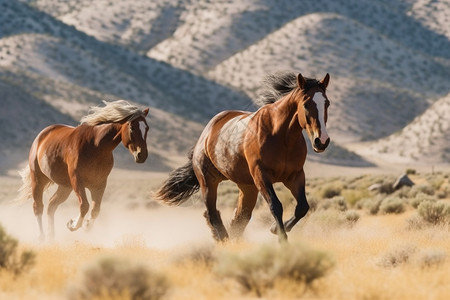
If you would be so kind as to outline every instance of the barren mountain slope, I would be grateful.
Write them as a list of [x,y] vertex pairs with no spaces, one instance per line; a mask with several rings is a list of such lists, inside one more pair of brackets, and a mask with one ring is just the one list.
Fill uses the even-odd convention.
[[450,40],[450,1],[446,0],[437,0],[433,1],[423,0],[416,0],[412,6],[408,14],[417,20],[426,27],[435,32],[445,36]]
[[450,93],[448,95],[437,101],[425,112],[413,120],[410,124],[400,131],[390,136],[362,148],[357,152],[365,155],[374,155],[389,162],[410,162],[433,163],[450,163],[450,141],[448,137],[450,134]]
[[314,13],[335,13],[354,20],[403,46],[425,54],[450,59],[450,54],[443,49],[449,46],[449,40],[439,32],[433,32],[433,26],[424,26],[413,17],[408,16],[411,4],[400,0],[386,4],[382,2],[366,0],[350,0],[335,1],[319,0],[309,1],[250,0],[243,2],[215,2],[203,1],[193,2],[180,17],[182,21],[174,33],[172,38],[165,40],[149,51],[148,55],[178,67],[196,71],[200,73],[212,68],[223,60],[248,47],[289,22],[299,17]]
[[[0,0],[0,29],[0,38],[6,38],[0,50],[2,58],[0,64],[7,67],[16,66],[23,69],[40,74],[44,71],[49,75],[53,76],[57,75],[59,80],[63,80],[105,93],[115,93],[122,98],[132,98],[136,101],[153,105],[168,111],[186,115],[193,119],[205,121],[217,112],[224,109],[234,107],[242,108],[247,106],[252,102],[242,94],[219,85],[204,78],[137,54],[130,50],[119,46],[103,43],[59,21],[20,2]],[[24,41],[15,41],[23,37]]]
[[73,25],[76,29],[94,37],[99,40],[110,43],[124,45],[136,51],[144,53],[164,39],[170,37],[178,25],[180,15],[184,10],[183,1],[175,0],[168,0],[150,1],[140,0],[131,2],[125,0],[67,1],[39,0],[35,1],[29,1],[30,4],[54,16],[68,25]]

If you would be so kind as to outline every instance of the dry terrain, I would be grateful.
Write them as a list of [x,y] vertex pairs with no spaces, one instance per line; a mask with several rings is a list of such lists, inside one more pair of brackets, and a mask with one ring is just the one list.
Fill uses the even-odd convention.
[[[307,169],[311,174],[308,183],[308,197],[313,208],[289,235],[289,246],[299,253],[306,250],[324,254],[331,264],[324,275],[309,283],[291,278],[277,277],[273,286],[256,285],[246,288],[226,272],[218,271],[224,262],[246,255],[260,255],[268,247],[280,255],[287,249],[277,243],[277,238],[268,231],[272,221],[267,205],[260,202],[242,240],[221,244],[214,244],[203,217],[203,208],[197,195],[183,207],[164,207],[152,201],[150,193],[161,181],[166,174],[160,173],[115,169],[112,173],[100,216],[92,231],[69,232],[65,227],[66,221],[77,214],[76,199],[72,196],[56,212],[56,241],[40,243],[37,239],[37,224],[32,212],[31,202],[11,203],[20,184],[19,178],[13,174],[1,178],[0,220],[6,231],[19,241],[19,249],[32,251],[36,254],[35,263],[27,272],[15,276],[7,270],[0,269],[0,298],[11,299],[74,299],[77,290],[85,291],[86,270],[98,265],[105,258],[126,262],[127,269],[136,264],[163,277],[168,288],[161,298],[143,298],[153,299],[253,299],[257,296],[267,299],[296,299],[301,296],[310,299],[446,299],[450,291],[448,272],[450,268],[450,223],[430,224],[420,219],[419,208],[414,208],[414,201],[420,201],[424,195],[432,200],[447,203],[449,210],[446,223],[450,221],[449,171],[436,170],[434,175],[423,171],[409,176],[417,185],[388,195],[367,191],[368,186],[374,183],[393,183],[399,170],[344,169],[308,163]],[[223,183],[219,191],[219,206],[226,224],[231,218],[237,191],[231,183]],[[277,192],[285,206],[285,219],[293,212],[292,198],[285,189],[277,185]],[[384,211],[383,201],[392,197],[400,199],[403,210],[396,213]],[[380,210],[376,213],[371,212],[366,199],[381,201]],[[104,295],[97,299],[132,299],[125,295]],[[257,282],[265,282],[258,274],[248,273],[249,278],[256,278]],[[135,273],[119,273],[119,281]],[[101,273],[108,278],[112,273]],[[257,261],[256,268],[264,263]]]
[[[0,213],[0,292],[0,299],[272,299],[447,299],[450,294],[450,144],[450,2],[446,0],[247,0],[237,1],[183,0],[0,0]],[[186,163],[186,155],[210,117],[225,109],[257,110],[255,102],[265,75],[286,69],[319,79],[329,72],[331,79],[327,94],[331,102],[327,127],[332,143],[323,154],[309,153],[306,165],[307,193],[311,208],[308,214],[289,234],[289,245],[281,246],[269,231],[272,221],[267,205],[260,200],[242,240],[215,245],[204,218],[202,203],[197,194],[182,207],[165,207],[152,200],[151,194],[173,169]],[[139,106],[150,108],[148,146],[150,154],[145,164],[134,164],[127,150],[120,146],[115,150],[115,166],[109,180],[100,215],[92,231],[69,232],[65,223],[77,215],[77,201],[73,195],[56,212],[56,237],[54,241],[37,242],[38,231],[31,200],[21,203],[14,202],[20,183],[18,171],[24,166],[32,140],[46,126],[57,123],[77,125],[92,105],[100,105],[102,100],[126,99]],[[231,221],[237,194],[234,184],[224,182],[219,189],[219,206],[226,225]],[[283,186],[276,185],[276,190],[285,207],[284,219],[293,213],[293,199]],[[394,191],[391,184],[405,171],[416,185]]]

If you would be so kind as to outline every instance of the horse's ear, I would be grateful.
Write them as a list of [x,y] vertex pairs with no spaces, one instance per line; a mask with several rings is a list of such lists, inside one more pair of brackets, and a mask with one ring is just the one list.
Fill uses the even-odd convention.
[[300,72],[297,77],[297,84],[300,89],[304,89],[306,85],[306,82],[304,78],[301,74]]
[[320,82],[326,89],[329,83],[330,75],[327,73],[325,76]]
[[149,108],[147,108],[143,110],[144,115],[147,116],[149,111]]

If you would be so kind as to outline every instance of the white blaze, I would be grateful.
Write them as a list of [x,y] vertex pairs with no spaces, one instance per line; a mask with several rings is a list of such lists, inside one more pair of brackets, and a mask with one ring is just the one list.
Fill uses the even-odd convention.
[[325,103],[326,99],[325,98],[321,92],[316,92],[313,97],[313,100],[316,104],[318,111],[318,116],[321,132],[321,134],[319,138],[322,144],[326,144],[325,143],[329,137],[326,130],[326,126],[324,118],[325,112]]
[[139,128],[141,132],[142,138],[145,140],[146,125],[144,121],[139,121]]

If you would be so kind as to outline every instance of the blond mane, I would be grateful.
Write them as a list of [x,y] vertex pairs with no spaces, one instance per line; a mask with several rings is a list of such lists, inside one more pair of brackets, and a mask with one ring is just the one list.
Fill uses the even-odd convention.
[[110,102],[103,100],[103,103],[106,105],[103,107],[96,106],[90,108],[89,113],[81,119],[80,123],[84,124],[93,125],[91,126],[107,123],[112,123],[119,122],[133,115],[144,114],[141,109],[135,106],[124,100],[119,100]]

